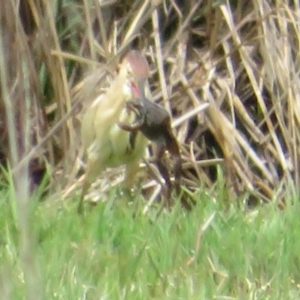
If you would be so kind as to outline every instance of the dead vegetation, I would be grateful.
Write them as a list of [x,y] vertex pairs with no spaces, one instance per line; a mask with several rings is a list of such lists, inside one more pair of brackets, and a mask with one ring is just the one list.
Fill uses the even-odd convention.
[[[291,184],[297,189],[299,184],[299,126],[300,118],[299,45],[300,7],[297,1],[186,1],[184,6],[175,0],[155,1],[96,1],[35,1],[18,1],[6,1],[1,10],[1,95],[0,110],[1,152],[4,159],[9,159],[14,173],[28,164],[31,177],[39,180],[46,168],[51,175],[50,186],[54,191],[63,190],[66,196],[77,187],[80,180],[78,173],[82,166],[78,131],[80,111],[104,88],[116,70],[119,59],[128,49],[138,48],[146,54],[151,66],[150,87],[153,101],[161,104],[172,114],[174,131],[180,142],[184,165],[184,185],[193,192],[200,187],[212,187],[218,178],[220,168],[224,171],[229,197],[246,194],[268,202],[273,199],[283,206],[287,189]],[[112,170],[108,170],[114,185],[121,181]],[[144,176],[145,188],[156,184]],[[100,188],[104,190],[108,185],[102,179]]]

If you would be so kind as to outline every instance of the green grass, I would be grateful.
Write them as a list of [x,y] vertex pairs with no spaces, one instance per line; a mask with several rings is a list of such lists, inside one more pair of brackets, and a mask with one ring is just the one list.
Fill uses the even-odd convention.
[[[156,221],[154,209],[148,216],[142,215],[142,209],[117,200],[101,203],[92,209],[87,209],[84,218],[76,215],[76,201],[68,202],[63,206],[51,205],[47,202],[38,203],[33,216],[33,222],[37,238],[36,252],[35,256],[38,263],[42,289],[45,299],[242,299],[300,299],[300,291],[296,285],[300,280],[300,204],[289,205],[285,211],[280,211],[271,205],[265,205],[255,211],[247,212],[235,206],[225,208],[221,201],[215,203],[209,195],[203,192],[198,195],[199,201],[198,205],[190,214],[177,207],[171,212],[163,213]],[[11,299],[24,299],[24,279],[18,253],[18,231],[15,220],[14,205],[7,200],[8,196],[3,192],[1,196],[0,239],[0,290],[9,290]]]

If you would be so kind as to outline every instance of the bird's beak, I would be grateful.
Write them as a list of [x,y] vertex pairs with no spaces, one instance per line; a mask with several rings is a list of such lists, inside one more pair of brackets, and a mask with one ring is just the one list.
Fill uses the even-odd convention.
[[137,86],[139,94],[139,97],[137,97],[141,99],[145,97],[145,86],[146,80],[144,79],[138,79],[137,82]]
[[139,98],[140,99],[144,97],[145,97],[145,79],[136,79],[138,80],[134,80],[131,84],[132,91],[135,98]]

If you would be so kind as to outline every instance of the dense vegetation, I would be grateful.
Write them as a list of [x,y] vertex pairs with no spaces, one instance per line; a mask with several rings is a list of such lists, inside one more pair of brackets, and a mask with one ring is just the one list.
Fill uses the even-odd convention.
[[[34,299],[43,292],[46,298],[108,298],[150,298],[219,299],[298,299],[297,280],[297,215],[298,205],[292,206],[299,187],[299,86],[299,25],[300,7],[298,1],[183,1],[128,1],[57,1],[5,1],[0,8],[0,144],[1,174],[1,256],[3,267],[0,288],[14,299],[22,298],[26,281],[28,297]],[[137,197],[138,207],[117,204],[110,208],[119,190],[115,187],[122,179],[120,170],[108,170],[95,187],[96,197],[106,195],[108,201],[99,205],[85,221],[75,215],[73,207],[82,178],[83,159],[79,136],[80,117],[86,106],[105,88],[116,71],[119,58],[130,48],[138,48],[146,55],[151,66],[150,86],[153,100],[163,105],[172,115],[174,129],[180,143],[184,164],[183,186],[198,204],[193,212],[187,215],[178,208],[155,219],[157,205],[149,208],[146,199],[154,199],[159,193],[159,186],[153,179],[153,166],[142,165],[142,197]],[[256,204],[267,202],[267,207],[257,207],[256,216],[240,211],[244,204]],[[201,226],[209,219],[202,241]],[[286,209],[278,212],[274,207]]]

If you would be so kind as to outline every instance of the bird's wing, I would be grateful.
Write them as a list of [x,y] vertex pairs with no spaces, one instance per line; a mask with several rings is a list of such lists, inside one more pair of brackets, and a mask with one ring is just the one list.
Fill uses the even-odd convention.
[[83,145],[85,149],[89,149],[87,148],[92,144],[96,137],[96,132],[94,123],[98,105],[103,100],[104,96],[105,95],[101,95],[95,99],[91,105],[87,109],[83,117],[81,127],[81,132]]

